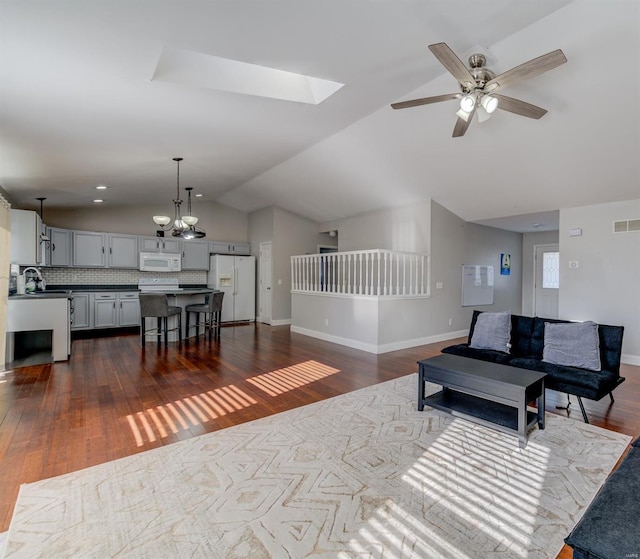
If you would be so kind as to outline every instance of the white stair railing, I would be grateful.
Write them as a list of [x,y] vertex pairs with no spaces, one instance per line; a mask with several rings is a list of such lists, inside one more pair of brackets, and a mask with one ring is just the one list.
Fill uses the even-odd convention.
[[292,291],[301,292],[349,295],[361,295],[382,297],[387,296],[429,296],[429,256],[425,254],[413,253],[376,249],[368,250],[292,256],[291,265]]

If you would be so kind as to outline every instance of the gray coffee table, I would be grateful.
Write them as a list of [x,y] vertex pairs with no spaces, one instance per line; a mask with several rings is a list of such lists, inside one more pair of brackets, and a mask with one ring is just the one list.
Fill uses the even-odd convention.
[[[528,432],[537,423],[540,429],[545,429],[545,398],[544,379],[547,374],[448,354],[443,354],[435,357],[419,361],[418,411],[422,411],[425,405],[447,412],[455,416],[504,432],[517,435],[521,449],[526,446]],[[439,392],[425,397],[425,385],[427,381],[440,385],[444,388]],[[537,399],[537,412],[527,411],[527,404]]]

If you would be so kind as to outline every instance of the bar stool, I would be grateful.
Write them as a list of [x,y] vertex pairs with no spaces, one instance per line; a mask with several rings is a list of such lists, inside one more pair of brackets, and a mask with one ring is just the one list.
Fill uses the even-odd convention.
[[[178,340],[181,344],[182,338],[181,334],[182,328],[182,307],[168,305],[168,298],[166,294],[150,293],[140,293],[139,297],[141,322],[141,346],[145,347],[146,334],[154,331],[159,343],[163,333],[165,346],[168,345],[168,331],[178,330]],[[168,328],[168,316],[178,316],[178,327],[170,329]],[[146,318],[153,318],[157,318],[157,327],[146,330]]]
[[211,339],[212,331],[215,327],[216,333],[216,339],[220,339],[220,322],[224,291],[217,291],[206,295],[204,304],[193,304],[185,306],[186,318],[186,336],[188,340],[190,329],[190,313],[197,313],[195,325],[196,331],[196,339],[199,335],[200,318],[199,314],[204,312],[205,316],[203,323],[204,327],[209,329],[209,339]]

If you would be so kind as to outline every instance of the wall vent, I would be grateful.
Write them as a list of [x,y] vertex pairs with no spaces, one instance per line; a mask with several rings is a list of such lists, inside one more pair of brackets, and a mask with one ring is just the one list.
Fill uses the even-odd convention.
[[629,232],[636,232],[640,231],[640,219],[631,219],[633,220],[616,221],[612,224],[614,225],[613,229],[614,233]]

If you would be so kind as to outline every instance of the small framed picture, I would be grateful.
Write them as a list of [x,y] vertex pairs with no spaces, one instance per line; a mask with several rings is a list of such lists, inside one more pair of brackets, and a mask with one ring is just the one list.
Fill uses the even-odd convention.
[[511,261],[510,254],[502,253],[500,260],[500,275],[510,275]]

